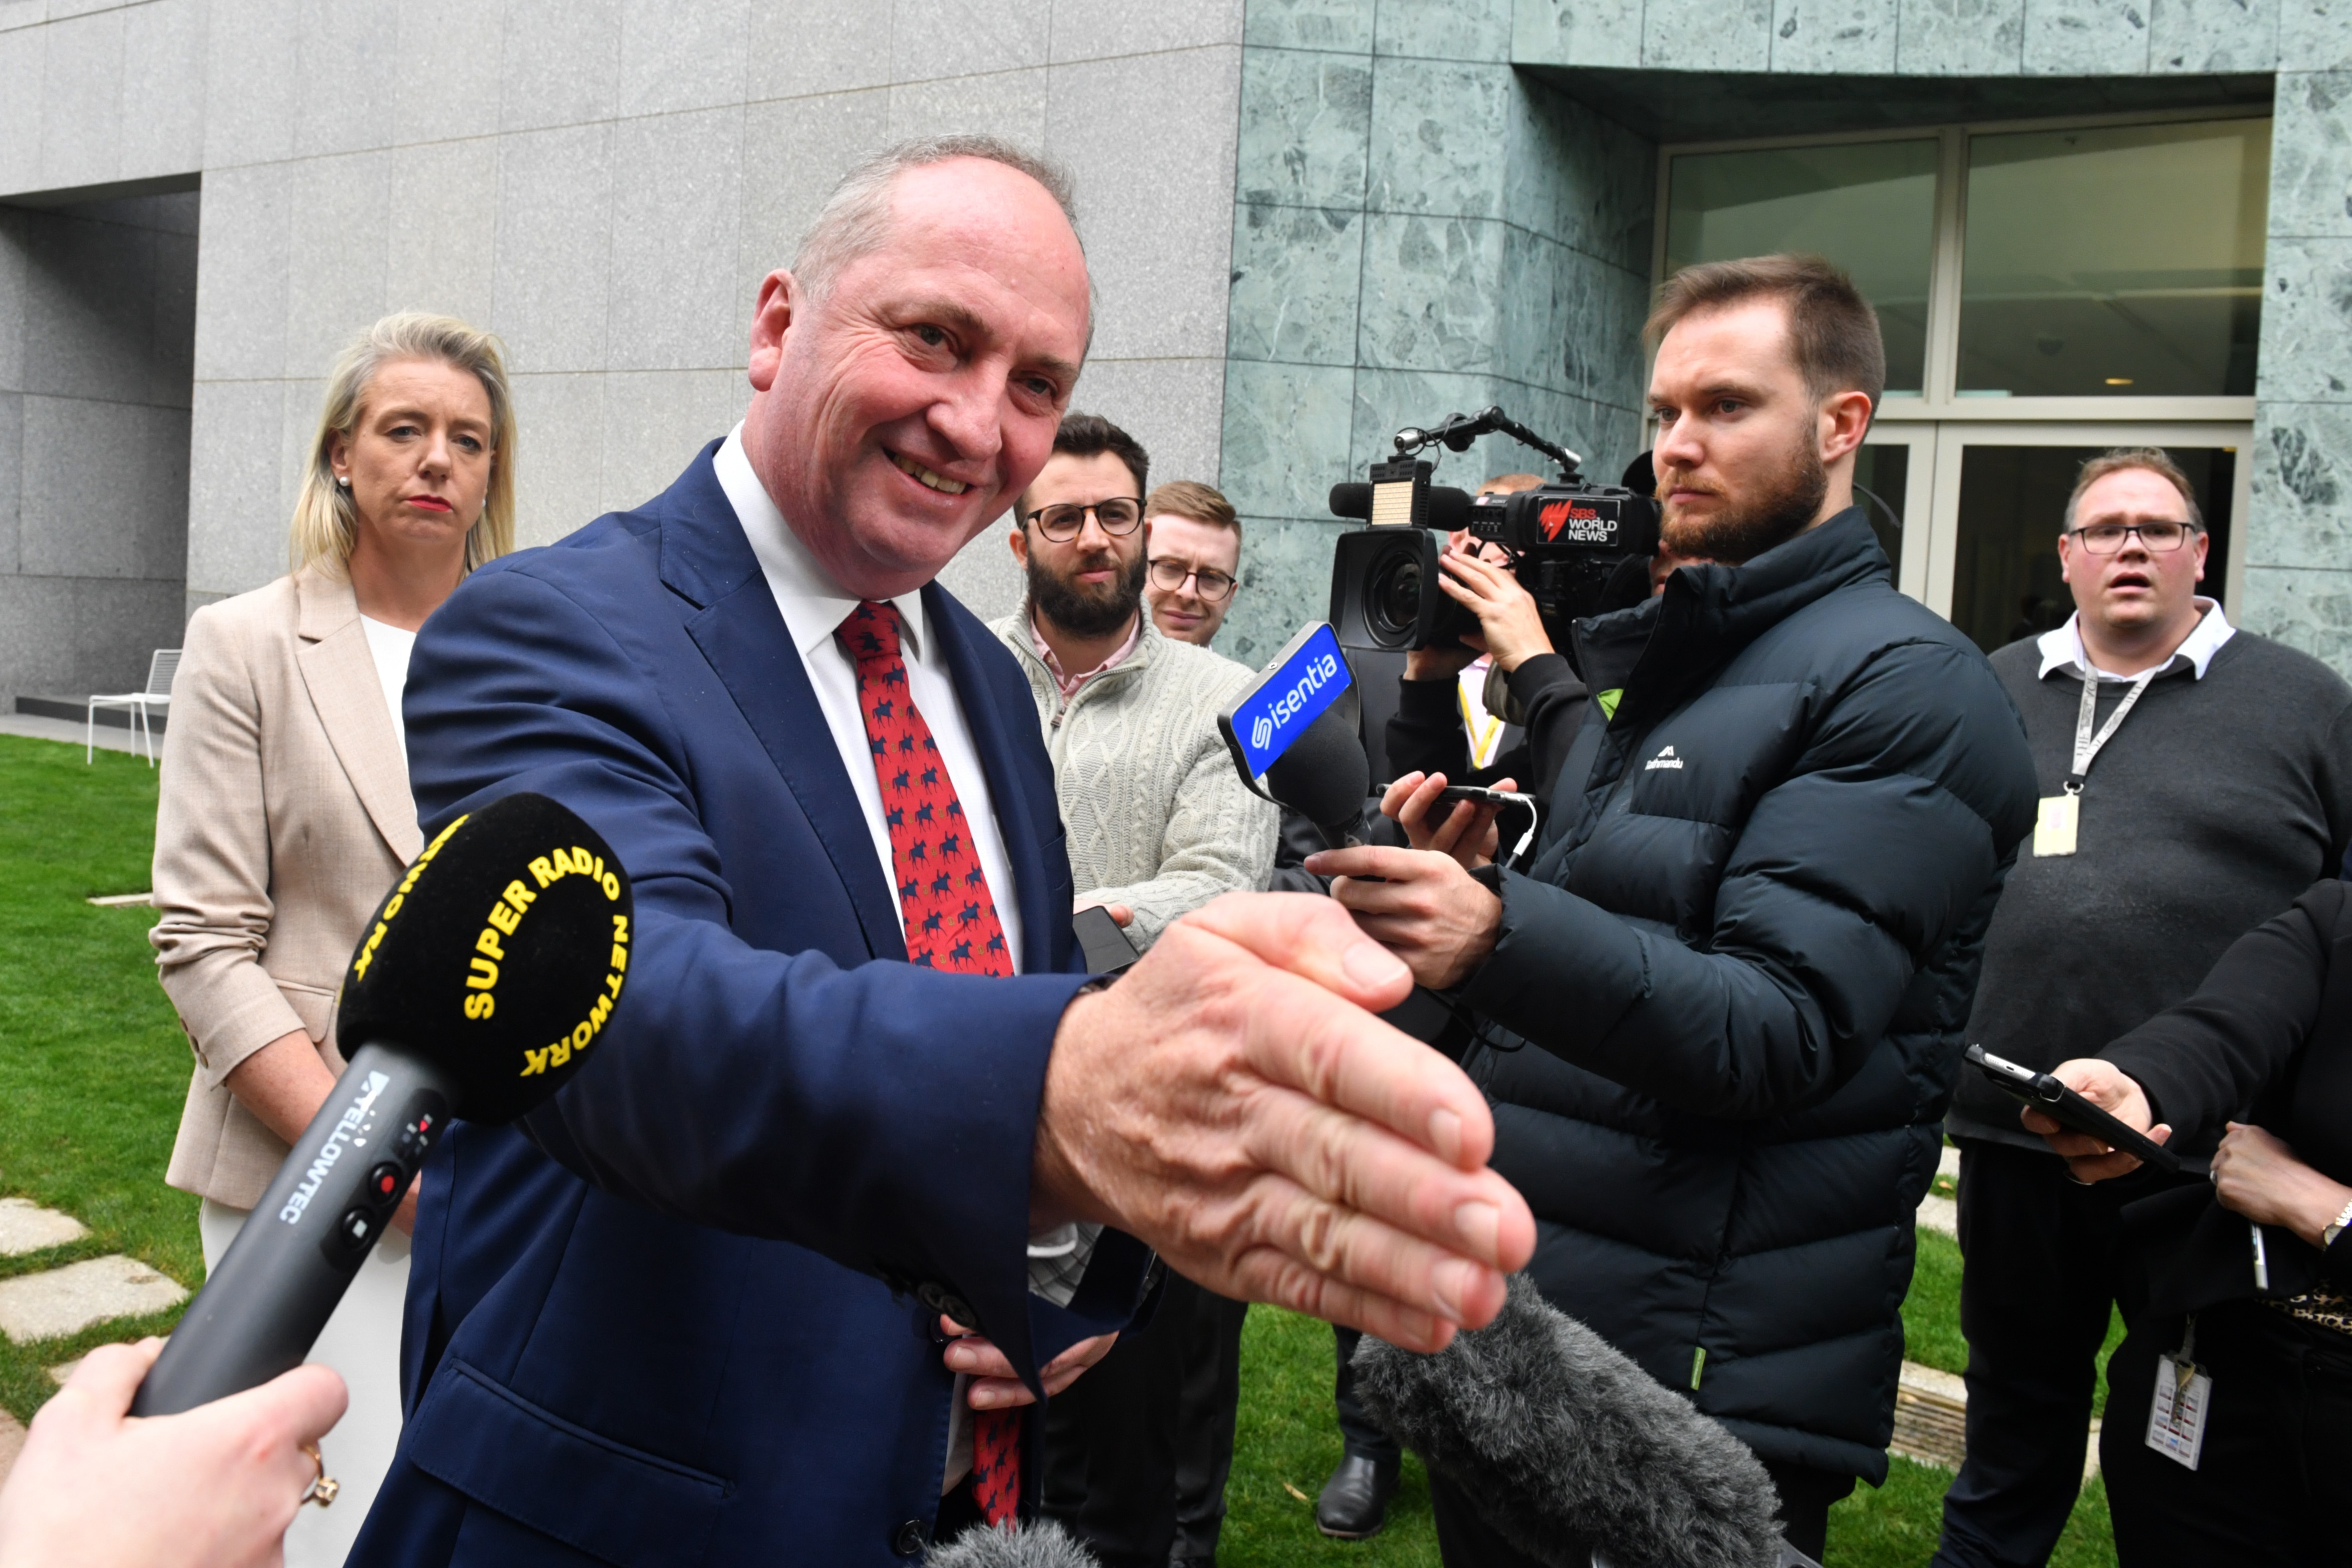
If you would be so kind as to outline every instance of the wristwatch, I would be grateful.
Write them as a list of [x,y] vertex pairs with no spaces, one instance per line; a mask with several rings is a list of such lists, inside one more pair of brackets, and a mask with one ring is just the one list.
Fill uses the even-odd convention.
[[2332,1222],[2323,1228],[2321,1235],[2321,1247],[2324,1252],[2330,1249],[2341,1235],[2348,1228],[2352,1228],[2352,1203],[2347,1203]]

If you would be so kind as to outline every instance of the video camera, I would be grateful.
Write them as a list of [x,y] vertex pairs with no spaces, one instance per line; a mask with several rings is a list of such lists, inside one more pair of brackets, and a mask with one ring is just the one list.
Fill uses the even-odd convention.
[[[1622,486],[1595,485],[1579,477],[1581,459],[1490,407],[1475,416],[1453,415],[1431,429],[1407,427],[1393,437],[1394,458],[1370,465],[1369,481],[1333,486],[1328,502],[1335,516],[1366,520],[1371,526],[1341,535],[1336,545],[1329,619],[1345,648],[1394,650],[1448,645],[1479,627],[1475,616],[1439,587],[1441,534],[1466,529],[1474,538],[1503,547],[1517,581],[1535,598],[1554,647],[1566,651],[1570,621],[1640,603],[1649,593],[1647,563],[1659,547],[1659,510],[1654,499]],[[1560,469],[1558,480],[1511,495],[1481,497],[1429,483],[1435,465],[1414,455],[1433,446],[1461,453],[1479,436],[1496,431],[1507,435],[1552,458]]]

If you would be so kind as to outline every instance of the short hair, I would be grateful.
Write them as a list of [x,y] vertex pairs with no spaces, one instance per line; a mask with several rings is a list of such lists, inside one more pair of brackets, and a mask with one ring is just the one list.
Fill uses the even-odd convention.
[[[1087,458],[1108,452],[1118,458],[1131,472],[1138,496],[1147,494],[1149,458],[1144,447],[1124,430],[1097,414],[1072,413],[1065,416],[1057,427],[1052,452]],[[1025,517],[1015,516],[1016,526],[1025,526]],[[1027,493],[1025,487],[1020,500],[1025,503]]]
[[1477,487],[1477,495],[1508,495],[1540,488],[1544,481],[1539,475],[1523,472],[1490,477]]
[[335,438],[350,439],[358,426],[368,388],[384,365],[404,361],[436,361],[476,376],[487,395],[490,411],[491,469],[483,511],[467,531],[464,565],[467,572],[512,550],[518,426],[499,338],[455,318],[415,312],[384,315],[347,344],[331,369],[289,529],[289,553],[294,570],[315,564],[341,576],[356,540],[357,510],[352,493],[338,483],[330,457]]
[[2080,499],[2092,485],[2113,473],[2135,469],[2145,470],[2164,479],[2179,494],[2186,506],[2190,525],[2201,531],[2205,526],[2200,507],[2189,476],[2163,449],[2150,447],[2111,449],[2084,462],[2065,506],[2062,531],[2073,531]]
[[1173,514],[1214,527],[1231,530],[1237,537],[1243,532],[1234,507],[1219,490],[1201,481],[1177,480],[1162,484],[1149,494],[1144,510],[1146,519],[1163,514]]
[[1004,165],[1033,179],[1053,197],[1076,233],[1076,216],[1071,178],[1060,167],[1001,138],[976,133],[919,138],[888,147],[854,166],[835,185],[797,247],[790,267],[795,279],[812,299],[823,299],[845,267],[881,247],[889,234],[892,189],[898,177],[912,169],[961,158],[978,159]]
[[1885,354],[1876,313],[1845,272],[1816,255],[1779,254],[1757,258],[1696,264],[1681,268],[1664,282],[1643,335],[1654,348],[1673,327],[1692,315],[1763,298],[1780,300],[1787,308],[1794,361],[1808,390],[1819,400],[1853,389],[1865,393],[1875,415],[1885,384]]

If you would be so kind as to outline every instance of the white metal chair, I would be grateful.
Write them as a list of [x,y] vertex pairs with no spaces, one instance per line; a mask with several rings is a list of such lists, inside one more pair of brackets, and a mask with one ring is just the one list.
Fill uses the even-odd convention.
[[172,687],[181,656],[180,648],[154,649],[145,687],[139,692],[90,696],[86,721],[86,763],[94,760],[95,713],[101,708],[124,710],[133,716],[147,760],[154,766],[155,756],[150,721],[151,713],[161,712],[167,718]]

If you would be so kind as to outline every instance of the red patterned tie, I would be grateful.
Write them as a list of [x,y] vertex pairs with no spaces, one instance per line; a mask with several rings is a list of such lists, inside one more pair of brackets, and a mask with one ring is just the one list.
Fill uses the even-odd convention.
[[[863,601],[835,634],[855,665],[861,713],[879,784],[909,962],[957,973],[1009,975],[1013,972],[1007,944],[960,801],[930,731],[912,700],[900,646],[900,628],[895,606]],[[973,1494],[987,1521],[997,1526],[1013,1518],[1020,1493],[1021,1420],[1019,1409],[973,1411]]]

